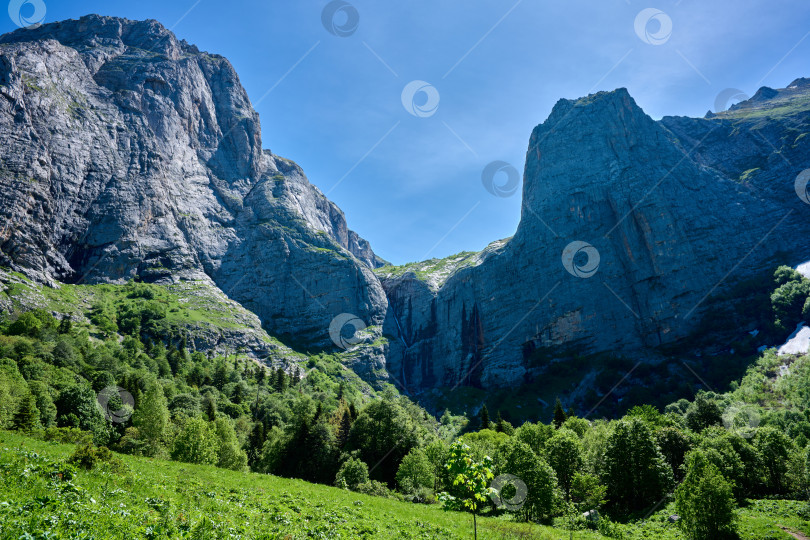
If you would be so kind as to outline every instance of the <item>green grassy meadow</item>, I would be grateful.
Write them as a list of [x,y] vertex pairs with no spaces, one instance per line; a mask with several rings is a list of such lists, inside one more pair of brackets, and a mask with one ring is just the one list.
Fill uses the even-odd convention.
[[[371,496],[293,479],[117,454],[124,464],[122,471],[103,463],[86,472],[64,464],[76,446],[44,441],[3,430],[0,434],[0,538],[34,540],[59,539],[101,539],[166,538],[213,539],[226,538],[253,539],[345,538],[464,539],[473,537],[471,514],[443,511],[439,505],[424,505]],[[757,500],[740,509],[740,539],[794,539],[781,526],[801,534],[810,532],[810,509],[805,501]],[[609,538],[591,530],[572,531],[534,524],[519,523],[506,516],[477,518],[479,539],[529,538],[543,540]],[[617,526],[614,538],[637,539],[685,539],[679,529],[666,518],[675,511],[670,503],[645,520]]]

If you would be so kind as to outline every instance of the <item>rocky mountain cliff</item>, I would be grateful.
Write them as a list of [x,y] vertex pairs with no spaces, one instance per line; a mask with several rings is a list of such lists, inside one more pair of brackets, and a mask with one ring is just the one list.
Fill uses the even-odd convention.
[[13,32],[0,37],[0,216],[7,225],[0,233],[0,264],[47,282],[121,282],[137,276],[146,281],[203,280],[211,283],[258,315],[269,332],[319,346],[330,345],[328,330],[331,319],[341,312],[355,313],[370,324],[381,324],[388,302],[371,268],[381,263],[364,240],[348,229],[343,213],[313,186],[296,164],[262,148],[259,119],[231,64],[221,56],[208,54],[180,40],[155,21],[137,22],[109,17],[91,16]]
[[387,368],[410,388],[470,386],[511,386],[537,379],[552,360],[604,352],[638,359],[656,360],[658,346],[675,343],[695,329],[708,296],[727,290],[729,285],[783,263],[794,264],[810,258],[810,207],[797,197],[793,185],[798,173],[810,166],[810,145],[806,136],[810,126],[810,88],[803,78],[784,90],[762,89],[755,97],[725,113],[701,119],[667,117],[657,123],[644,113],[624,89],[558,102],[547,120],[533,130],[526,159],[521,220],[513,239],[493,245],[437,284],[429,270],[423,275],[412,269],[378,269],[390,305],[384,333],[391,336]]
[[482,252],[397,267],[383,264],[365,241],[347,227],[344,214],[307,180],[299,166],[262,148],[259,119],[230,62],[179,40],[158,23],[90,16],[0,36],[0,214],[5,225],[0,234],[0,264],[45,284],[123,282],[132,278],[163,283],[201,282],[256,313],[264,330],[301,350],[331,348],[329,325],[337,314],[352,313],[369,328],[358,346],[344,356],[350,366],[369,380],[391,379],[408,391],[445,387],[505,387],[538,380],[551,361],[601,352],[655,362],[660,346],[679,342],[696,328],[709,297],[778,263],[795,264],[810,258],[810,207],[796,196],[794,178],[810,165],[810,82],[801,78],[783,90],[763,88],[750,100],[702,119],[668,117],[654,122],[623,89],[558,102],[547,120],[533,130],[526,157],[521,222],[513,238],[495,242]]

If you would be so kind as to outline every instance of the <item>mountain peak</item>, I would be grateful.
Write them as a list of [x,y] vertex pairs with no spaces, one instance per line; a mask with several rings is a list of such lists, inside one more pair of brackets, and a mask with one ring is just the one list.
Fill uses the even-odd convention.
[[566,159],[564,155],[556,156],[557,151],[567,152],[566,147],[573,145],[580,146],[585,145],[606,155],[615,153],[620,149],[628,150],[641,144],[645,141],[654,139],[660,134],[660,130],[656,124],[636,103],[625,87],[610,91],[603,91],[573,100],[563,99],[559,100],[546,120],[535,128],[531,137],[527,162],[527,172],[530,167],[535,166],[541,155],[553,159]]
[[803,88],[810,87],[810,78],[801,77],[796,79],[788,85],[788,89]]
[[643,111],[638,107],[626,88],[619,88],[612,91],[602,91],[575,99],[561,99],[556,103],[547,119],[542,125],[554,125],[570,115],[576,109],[579,114],[590,114],[601,111],[615,111],[621,109],[636,109],[643,114]]
[[0,43],[18,43],[52,39],[81,51],[98,47],[118,47],[122,45],[136,48],[158,54],[163,54],[172,59],[178,59],[182,53],[191,54],[200,53],[197,48],[177,39],[175,35],[158,21],[153,19],[136,21],[123,18],[90,14],[77,19],[72,19],[45,24],[32,28],[21,28],[0,37]]

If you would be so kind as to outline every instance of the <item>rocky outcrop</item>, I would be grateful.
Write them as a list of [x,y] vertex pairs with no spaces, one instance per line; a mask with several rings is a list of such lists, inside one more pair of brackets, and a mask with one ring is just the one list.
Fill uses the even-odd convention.
[[[558,102],[547,120],[533,131],[526,160],[521,221],[514,238],[471,265],[456,271],[438,288],[431,287],[429,279],[414,272],[380,274],[390,302],[385,332],[390,342],[388,369],[413,389],[435,386],[510,386],[536,378],[553,358],[604,352],[644,359],[655,358],[656,347],[682,339],[696,326],[706,297],[779,262],[798,263],[810,255],[810,208],[794,195],[796,174],[810,165],[810,153],[799,134],[807,131],[807,113],[796,103],[799,87],[789,91],[797,111],[776,102],[787,91],[759,92],[754,113],[731,112],[708,119],[666,119],[656,123],[642,111],[624,89]],[[785,116],[779,123],[764,119],[763,106],[778,110]]]
[[329,346],[328,327],[332,317],[343,312],[355,313],[370,325],[382,323],[386,307],[385,294],[370,269],[381,264],[366,242],[347,228],[343,213],[309,182],[297,165],[262,148],[259,118],[229,61],[181,41],[155,21],[135,22],[111,17],[89,16],[0,36],[0,216],[7,225],[0,233],[0,263],[45,282],[121,282],[136,276],[149,281],[207,280],[258,315],[270,333],[316,346]]

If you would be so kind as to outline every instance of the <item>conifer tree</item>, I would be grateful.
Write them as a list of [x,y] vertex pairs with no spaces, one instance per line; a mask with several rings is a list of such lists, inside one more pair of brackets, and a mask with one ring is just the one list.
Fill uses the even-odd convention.
[[275,387],[276,391],[280,393],[285,391],[287,388],[287,376],[283,369],[279,367],[276,373],[276,382]]
[[205,399],[205,413],[209,421],[214,421],[216,418],[217,412],[215,403],[213,399]]
[[480,412],[480,429],[489,429],[490,423],[489,415],[488,410],[486,404],[484,404]]
[[68,317],[64,317],[66,318],[62,319],[57,330],[59,334],[70,334],[72,329],[72,320]]
[[553,419],[553,423],[556,429],[559,429],[566,419],[566,415],[563,409],[561,402],[558,397],[556,400]]
[[251,468],[254,469],[261,459],[261,454],[266,437],[264,425],[262,422],[256,422],[254,425],[247,442],[247,451],[248,463]]
[[241,404],[244,399],[244,388],[240,382],[234,388],[233,393],[230,399],[236,404]]
[[228,378],[227,368],[224,363],[220,362],[216,367],[213,379],[214,385],[217,389],[221,391],[224,387],[227,382]]
[[259,365],[258,367],[257,365],[255,377],[259,386],[261,386],[265,383],[266,374],[265,370],[263,366]]
[[311,425],[308,418],[302,418],[285,449],[286,456],[282,463],[282,475],[301,478],[303,475],[307,459],[307,445],[310,435]]
[[38,408],[36,406],[36,398],[30,393],[22,399],[16,412],[13,419],[13,425],[15,429],[28,432],[37,428],[40,423],[40,416]]
[[347,442],[352,423],[351,413],[345,405],[338,410],[339,415],[337,428],[336,431],[336,438],[338,447],[343,448]]
[[322,414],[323,410],[322,402],[318,402],[316,408],[315,414],[313,418],[313,424],[316,423]]

